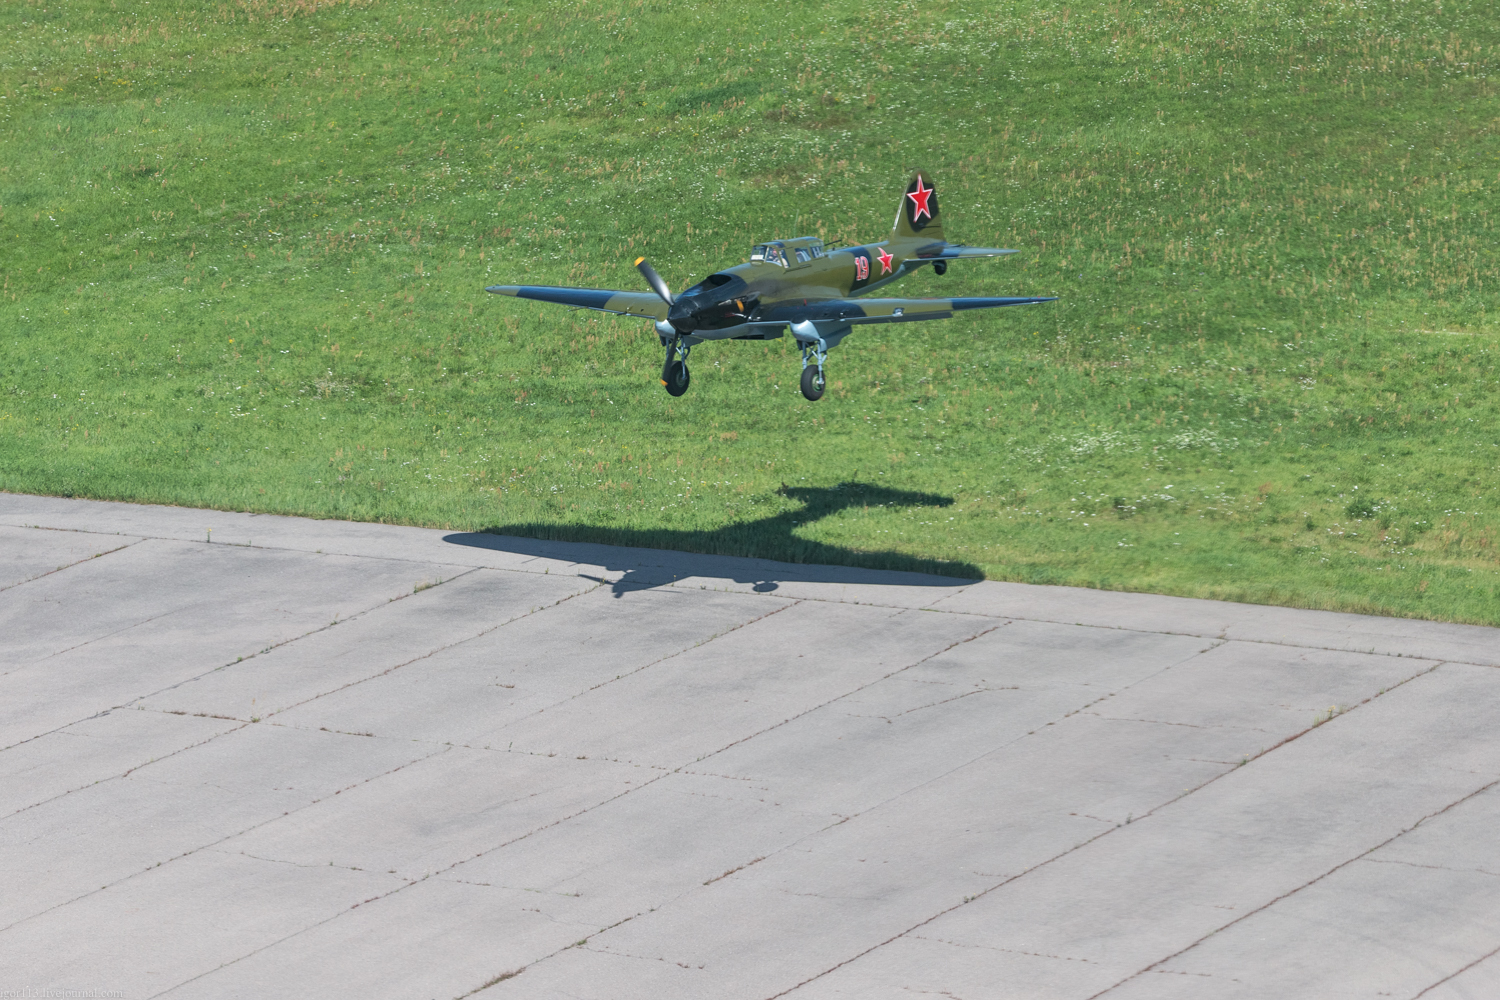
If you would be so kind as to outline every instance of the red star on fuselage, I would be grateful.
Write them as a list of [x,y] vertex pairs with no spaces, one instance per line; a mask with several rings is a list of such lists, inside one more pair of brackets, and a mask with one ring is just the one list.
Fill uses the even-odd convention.
[[891,273],[892,267],[893,255],[889,253],[886,249],[882,247],[877,256],[882,266],[882,274]]
[[908,192],[907,196],[914,203],[913,222],[919,220],[924,216],[931,219],[932,215],[929,205],[929,199],[932,193],[933,189],[925,187],[920,173],[916,182],[917,186],[915,191]]

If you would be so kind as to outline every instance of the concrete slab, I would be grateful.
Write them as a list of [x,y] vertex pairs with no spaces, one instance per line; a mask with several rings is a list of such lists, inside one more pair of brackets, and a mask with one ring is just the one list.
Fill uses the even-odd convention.
[[1481,996],[1500,994],[1500,735],[1491,722],[1500,687],[1500,630],[1174,599],[528,540],[462,532],[0,495],[0,958],[7,987],[119,990],[122,996],[342,995],[532,997],[836,997]]

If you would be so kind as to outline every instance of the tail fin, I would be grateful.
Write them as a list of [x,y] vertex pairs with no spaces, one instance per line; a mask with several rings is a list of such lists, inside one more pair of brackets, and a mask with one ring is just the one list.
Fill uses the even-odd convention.
[[937,241],[945,241],[936,192],[930,177],[919,171],[910,182],[902,199],[893,228],[892,238],[909,238],[916,237]]

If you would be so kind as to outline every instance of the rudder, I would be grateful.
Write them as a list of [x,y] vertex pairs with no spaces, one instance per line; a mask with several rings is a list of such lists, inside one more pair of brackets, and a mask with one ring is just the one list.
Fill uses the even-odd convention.
[[937,241],[945,241],[935,188],[929,176],[920,171],[913,176],[902,198],[893,228],[892,238],[919,238]]

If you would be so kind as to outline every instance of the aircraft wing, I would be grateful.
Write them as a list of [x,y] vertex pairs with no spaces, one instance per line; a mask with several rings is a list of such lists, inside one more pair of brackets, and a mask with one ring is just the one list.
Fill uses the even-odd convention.
[[951,244],[940,247],[935,253],[918,253],[920,259],[947,260],[965,258],[992,258],[1017,253],[1015,249],[983,248]]
[[1056,297],[973,297],[969,298],[874,298],[817,302],[796,309],[797,313],[816,322],[839,322],[853,324],[888,323],[951,318],[955,313],[967,310],[1029,304],[1054,301]]
[[667,319],[668,305],[654,293],[547,286],[510,286],[499,285],[486,287],[487,292],[587,309],[660,321]]

